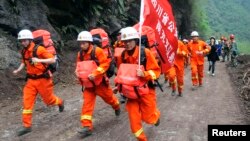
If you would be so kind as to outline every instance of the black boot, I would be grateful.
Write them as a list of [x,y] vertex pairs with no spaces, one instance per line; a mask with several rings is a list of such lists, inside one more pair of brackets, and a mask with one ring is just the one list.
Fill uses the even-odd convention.
[[31,132],[31,127],[22,127],[22,128],[18,130],[17,135],[20,136],[21,136],[30,132]]
[[86,137],[92,135],[92,130],[89,129],[89,127],[83,127],[77,132],[81,135],[83,136],[81,137]]
[[160,124],[160,117],[154,125],[156,126],[159,126]]
[[62,104],[58,106],[59,108],[59,112],[63,112],[64,110],[64,101],[62,101]]
[[116,110],[115,111],[115,115],[118,116],[119,116],[121,112],[120,108]]

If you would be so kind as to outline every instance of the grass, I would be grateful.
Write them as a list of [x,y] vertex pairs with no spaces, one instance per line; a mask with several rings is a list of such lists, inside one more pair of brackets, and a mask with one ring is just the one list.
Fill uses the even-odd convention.
[[238,48],[241,54],[250,54],[250,41],[244,41],[242,42],[238,42]]

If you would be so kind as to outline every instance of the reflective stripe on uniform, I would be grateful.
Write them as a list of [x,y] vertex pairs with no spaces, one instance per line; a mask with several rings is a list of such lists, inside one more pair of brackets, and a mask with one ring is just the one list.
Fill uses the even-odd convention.
[[23,110],[22,114],[32,114],[32,110]]
[[156,80],[156,74],[151,70],[148,71],[153,80]]
[[81,120],[86,120],[84,119],[91,120],[92,120],[92,116],[88,115],[83,115],[82,117],[81,115]]
[[208,53],[209,51],[209,49],[205,49],[205,53]]
[[118,99],[116,102],[116,105],[119,105],[120,104]]
[[142,128],[135,133],[133,134],[137,137],[139,137],[142,132],[143,132],[143,128]]
[[183,85],[179,86],[178,84],[178,88],[183,88]]
[[183,50],[182,53],[185,57],[186,53],[185,50],[184,52]]
[[192,77],[192,81],[194,79],[198,79],[197,75],[196,77]]
[[59,100],[56,96],[56,100],[55,105],[58,105],[59,104]]
[[171,81],[168,83],[172,84],[176,83],[176,79],[173,80],[175,81]]
[[105,71],[102,67],[98,67],[97,70],[98,71],[102,73],[106,72]]

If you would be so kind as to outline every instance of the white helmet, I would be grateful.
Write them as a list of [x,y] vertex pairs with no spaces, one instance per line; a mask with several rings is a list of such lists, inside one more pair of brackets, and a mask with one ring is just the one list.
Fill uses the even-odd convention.
[[198,37],[199,35],[197,31],[193,31],[191,34],[192,37],[196,37],[194,36]]
[[122,33],[121,34],[121,39],[122,41],[126,40],[135,39],[139,39],[139,35],[136,29],[132,27],[128,27],[121,30]]
[[188,42],[188,40],[187,39],[183,39],[183,42]]
[[83,31],[79,33],[78,36],[77,41],[86,41],[93,42],[93,38],[90,32],[86,31]]
[[18,33],[18,40],[25,39],[34,39],[34,38],[31,31],[26,29],[22,30]]

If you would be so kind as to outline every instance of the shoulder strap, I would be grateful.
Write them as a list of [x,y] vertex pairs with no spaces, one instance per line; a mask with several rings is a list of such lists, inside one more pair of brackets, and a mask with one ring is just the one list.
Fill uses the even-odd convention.
[[110,49],[110,47],[107,47],[108,51],[108,58],[113,58],[113,55]]
[[146,70],[146,60],[147,62],[146,57],[145,47],[143,46],[141,46],[141,56],[140,54],[141,59],[140,62],[144,67]]
[[122,55],[121,53],[122,63],[126,63],[125,56],[125,51],[127,50],[123,50]]
[[92,50],[91,53],[91,60],[94,60],[96,63],[98,67],[99,65],[100,64],[98,59],[96,57],[96,53],[95,55],[96,51],[96,45],[94,45]]
[[38,59],[37,51],[39,46],[40,45],[36,44],[33,49],[32,55],[33,57],[37,57]]
[[[147,62],[146,58],[145,47],[143,46],[141,46],[141,57],[140,55],[141,59],[140,61],[142,62],[140,62],[145,68],[146,66],[146,60]],[[124,50],[121,55],[122,61],[122,63],[126,63],[125,56],[125,50]]]
[[80,61],[83,61],[83,53],[82,55],[83,51],[82,48],[79,53],[79,57]]

